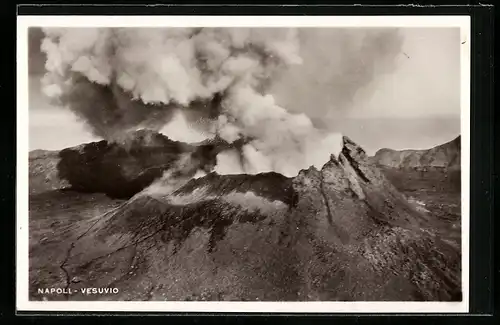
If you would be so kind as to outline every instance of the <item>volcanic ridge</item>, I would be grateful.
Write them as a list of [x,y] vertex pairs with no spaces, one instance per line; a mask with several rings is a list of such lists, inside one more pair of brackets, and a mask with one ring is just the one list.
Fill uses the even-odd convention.
[[[30,234],[30,299],[105,300],[139,300],[312,301],[461,301],[461,238],[447,236],[430,211],[420,209],[389,181],[377,163],[356,143],[344,136],[341,153],[331,156],[321,169],[313,167],[302,170],[294,178],[275,173],[220,175],[212,171],[220,147],[216,142],[191,145],[172,141],[163,136],[146,132],[128,148],[103,141],[55,152],[33,152],[30,156],[30,207],[30,227],[38,229]],[[103,193],[114,198],[107,207],[96,211],[92,202],[69,216],[60,206],[35,211],[36,196],[62,191]],[[59,297],[47,297],[37,292],[38,287],[62,287],[74,293]],[[119,294],[94,296],[82,294],[80,288],[119,288]],[[182,155],[188,157],[189,167],[177,163]],[[193,177],[199,168],[208,172],[205,176]],[[176,173],[175,166],[181,166],[182,173]]]

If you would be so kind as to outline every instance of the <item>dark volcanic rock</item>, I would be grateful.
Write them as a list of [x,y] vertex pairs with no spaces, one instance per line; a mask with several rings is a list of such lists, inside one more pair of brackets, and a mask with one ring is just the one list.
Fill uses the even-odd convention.
[[[252,175],[220,175],[213,173],[201,178],[184,181],[169,189],[154,186],[138,194],[122,205],[102,215],[76,223],[69,229],[53,234],[68,251],[49,261],[38,259],[31,265],[30,290],[33,299],[42,299],[34,283],[43,283],[51,287],[66,287],[75,293],[64,297],[46,296],[49,299],[92,300],[271,300],[373,301],[461,300],[460,242],[437,234],[429,216],[419,211],[390,183],[359,146],[344,136],[344,147],[338,158],[333,156],[320,170],[310,167],[291,179],[275,173]],[[81,294],[78,290],[88,287],[118,288],[120,293],[97,296]],[[41,243],[36,249],[40,252],[44,249]],[[51,270],[41,273],[35,270]]]
[[378,151],[372,159],[379,165],[394,168],[431,168],[433,167],[451,169],[460,169],[461,143],[461,137],[459,136],[451,141],[427,150],[402,150],[382,149]]
[[58,152],[36,151],[30,153],[30,179],[34,180],[31,184],[31,193],[38,193],[53,189],[68,188],[79,192],[104,193],[117,198],[129,198],[149,185],[156,179],[161,177],[164,171],[172,169],[174,165],[182,155],[190,155],[192,164],[197,165],[192,169],[193,176],[197,169],[211,170],[215,164],[217,152],[216,146],[210,143],[201,144],[196,146],[172,140],[161,134],[147,130],[139,130],[132,134],[125,143],[121,144],[104,141],[90,143],[62,150]]

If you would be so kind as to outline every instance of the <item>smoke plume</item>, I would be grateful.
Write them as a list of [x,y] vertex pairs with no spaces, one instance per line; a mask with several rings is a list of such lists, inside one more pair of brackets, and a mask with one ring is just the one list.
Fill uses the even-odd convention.
[[[181,111],[192,124],[230,143],[243,138],[249,140],[242,150],[246,163],[235,166],[234,152],[221,153],[218,158],[218,171],[223,172],[253,172],[276,171],[292,177],[299,169],[326,162],[330,154],[339,150],[341,136],[326,133],[314,127],[308,115],[321,113],[333,108],[346,108],[358,90],[370,84],[379,72],[377,66],[388,72],[399,45],[397,31],[368,31],[356,37],[345,31],[315,33],[311,30],[275,28],[51,28],[44,30],[46,36],[41,49],[47,54],[46,73],[43,81],[45,93],[83,119],[96,135],[112,141],[121,140],[129,131],[145,128],[159,130],[172,119],[176,112]],[[319,38],[324,43],[313,42],[313,38]]]
[[377,88],[377,81],[384,74],[389,74],[395,71],[397,57],[403,55],[402,48],[404,39],[399,29],[391,28],[304,28],[298,30],[300,49],[299,55],[303,58],[304,64],[290,67],[273,86],[272,91],[277,102],[288,110],[294,112],[300,112],[307,111],[308,116],[319,119],[323,122],[328,122],[329,117],[333,117],[350,112],[364,101],[370,100],[372,92]]

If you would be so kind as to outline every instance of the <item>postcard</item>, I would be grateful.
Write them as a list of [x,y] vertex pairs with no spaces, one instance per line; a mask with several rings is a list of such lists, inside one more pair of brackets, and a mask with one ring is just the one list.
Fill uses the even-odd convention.
[[469,204],[470,18],[459,16],[209,16],[18,16],[17,109],[17,310],[22,311],[107,311],[307,313],[468,312],[469,293]]

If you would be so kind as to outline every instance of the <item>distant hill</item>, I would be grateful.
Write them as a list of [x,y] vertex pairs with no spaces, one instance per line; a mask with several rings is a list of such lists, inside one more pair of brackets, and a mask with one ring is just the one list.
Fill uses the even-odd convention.
[[461,159],[461,138],[459,135],[457,138],[444,144],[425,150],[407,150],[379,149],[371,159],[378,165],[386,167],[399,168],[431,168],[435,167],[440,168],[444,168],[452,170],[460,169]]

